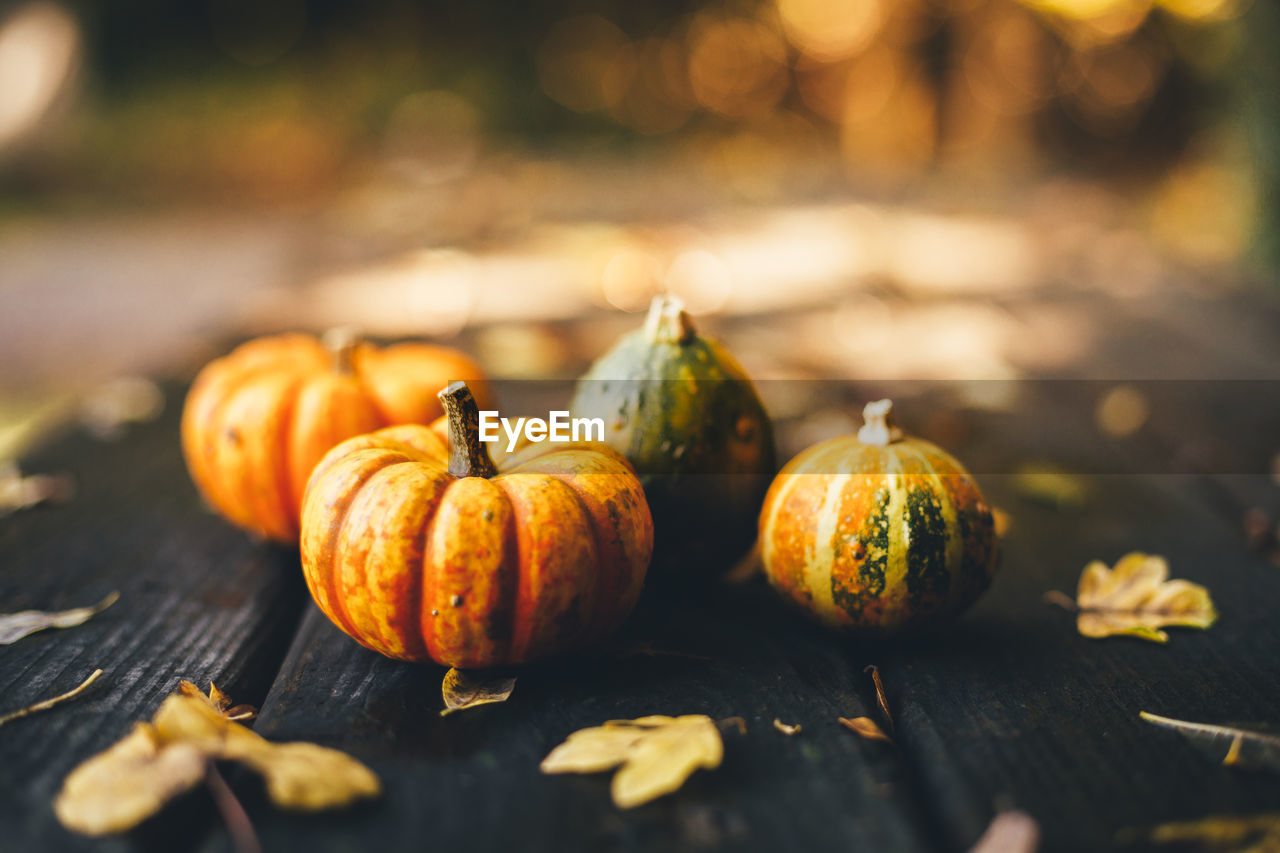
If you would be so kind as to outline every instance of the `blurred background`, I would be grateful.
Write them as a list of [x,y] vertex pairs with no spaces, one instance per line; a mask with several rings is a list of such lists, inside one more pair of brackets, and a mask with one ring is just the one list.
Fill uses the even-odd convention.
[[534,4],[212,0],[176,4],[145,0],[22,0],[0,5],[0,461],[71,411],[106,421],[154,412],[161,400],[140,377],[184,376],[238,338],[268,331],[354,323],[376,337],[428,337],[467,347],[498,377],[570,377],[634,325],[655,291],[673,290],[758,378],[1015,379],[1023,377],[1273,379],[1280,375],[1276,290],[1280,131],[1280,14],[1261,0],[661,0],[641,4],[588,0]]

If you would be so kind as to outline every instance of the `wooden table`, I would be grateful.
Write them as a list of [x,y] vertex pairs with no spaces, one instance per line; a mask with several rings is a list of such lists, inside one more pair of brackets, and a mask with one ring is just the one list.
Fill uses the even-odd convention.
[[[332,626],[308,600],[295,550],[256,542],[205,510],[187,478],[177,442],[181,387],[172,386],[166,416],[108,445],[71,430],[26,458],[27,471],[72,471],[80,486],[74,501],[0,518],[0,610],[81,606],[119,589],[119,603],[81,627],[37,634],[0,650],[0,712],[70,689],[98,666],[106,674],[78,700],[0,729],[0,850],[230,850],[231,842],[205,792],[194,792],[130,835],[100,842],[70,835],[56,822],[50,803],[70,768],[120,738],[185,677],[261,707],[255,730],[274,740],[306,739],[348,751],[375,768],[386,786],[382,799],[342,813],[301,817],[272,810],[253,776],[228,773],[267,850],[965,850],[999,809],[1021,808],[1041,823],[1046,851],[1112,849],[1122,828],[1211,815],[1280,809],[1280,778],[1221,766],[1216,756],[1138,719],[1141,710],[1195,721],[1280,723],[1280,568],[1247,546],[1239,524],[1246,507],[1280,505],[1268,469],[1280,443],[1280,388],[1275,381],[1136,383],[1153,408],[1147,426],[1128,439],[1107,439],[1094,427],[1094,404],[1113,382],[1018,382],[1016,404],[990,411],[961,385],[834,383],[807,387],[827,407],[857,411],[861,401],[887,391],[900,397],[901,421],[947,443],[975,471],[989,498],[1012,518],[997,584],[968,616],[941,634],[878,645],[825,634],[781,608],[762,579],[695,590],[651,589],[617,641],[590,659],[543,665],[522,672],[509,702],[440,718],[442,668],[392,662],[360,647]],[[572,731],[613,718],[696,713],[745,719],[746,734],[726,727],[724,765],[694,775],[678,793],[630,811],[617,811],[608,798],[608,775],[543,777],[538,762]],[[1088,560],[1113,560],[1133,549],[1165,554],[1175,574],[1209,586],[1222,618],[1209,631],[1174,630],[1167,647],[1127,638],[1090,640],[1076,634],[1072,616],[1041,601],[1051,588],[1070,592]],[[1079,506],[1057,506],[1033,500],[1018,487],[1017,466],[1039,459],[1076,471],[1089,491]],[[877,715],[867,664],[879,665],[896,722],[893,745],[861,739],[836,723],[839,716]],[[510,383],[504,390],[523,414],[564,402],[566,385]],[[785,453],[802,423],[785,418],[779,425]],[[772,728],[774,718],[804,729],[790,738]]]

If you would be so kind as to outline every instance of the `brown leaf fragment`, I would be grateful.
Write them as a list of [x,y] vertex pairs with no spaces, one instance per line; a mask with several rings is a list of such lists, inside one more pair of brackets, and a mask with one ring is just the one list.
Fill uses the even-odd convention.
[[837,718],[840,724],[864,738],[892,743],[891,739],[871,718],[864,716],[853,718]]
[[442,684],[442,694],[445,708],[439,712],[442,717],[460,711],[488,704],[505,702],[513,692],[517,677],[451,668],[444,677]]
[[983,834],[970,849],[970,853],[1034,853],[1039,849],[1040,833],[1038,823],[1030,816],[1024,812],[1011,810],[998,813],[993,819]]
[[1155,844],[1198,845],[1201,849],[1238,851],[1242,853],[1273,853],[1280,848],[1280,813],[1265,813],[1256,815],[1235,815],[1213,816],[1193,821],[1169,823],[1144,830],[1129,830],[1121,833],[1120,840],[1145,840]]
[[[1163,557],[1135,552],[1123,556],[1111,570],[1099,560],[1086,566],[1080,578],[1075,603],[1078,631],[1084,636],[1093,638],[1126,635],[1161,643],[1167,642],[1169,636],[1161,628],[1174,626],[1206,629],[1216,621],[1217,614],[1206,587],[1184,580],[1168,580],[1169,566]],[[1063,594],[1051,597],[1046,594],[1046,600],[1066,606]]]
[[717,768],[722,760],[723,746],[716,724],[706,715],[689,715],[679,717],[651,716],[630,720],[612,720],[601,726],[581,730],[572,734],[542,761],[542,773],[592,773],[622,765],[611,783],[612,798],[619,808],[631,808],[677,790],[697,768]]
[[890,731],[894,731],[895,726],[892,714],[890,710],[884,686],[877,667],[873,664],[864,668],[864,672],[870,672],[874,685],[879,707],[884,716]]
[[793,725],[782,723],[777,717],[773,721],[773,727],[784,735],[791,736],[801,733],[803,727],[798,724]]
[[1226,750],[1222,763],[1228,766],[1267,770],[1280,773],[1280,735],[1268,732],[1229,726],[1185,721],[1140,711],[1139,715],[1142,720],[1158,726],[1175,730],[1194,743],[1219,749],[1226,743]]
[[52,708],[61,703],[71,699],[78,695],[90,686],[104,672],[100,669],[96,669],[89,677],[78,686],[67,692],[36,703],[30,706],[15,711],[0,715],[0,725]]
[[68,501],[74,496],[76,488],[75,480],[70,474],[42,475],[23,475],[16,464],[8,463],[0,467],[0,516],[34,507],[44,503],[60,503]]
[[204,776],[206,757],[199,749],[189,744],[164,744],[153,726],[147,723],[136,723],[132,733],[107,750],[79,765],[67,778],[54,803],[54,812],[65,827],[85,835],[100,836],[127,830],[159,811],[169,799],[195,786]]
[[30,610],[7,614],[0,614],[0,645],[11,644],[33,633],[50,628],[68,628],[82,624],[95,615],[105,610],[118,600],[120,593],[113,591],[95,605],[60,611],[46,611]]
[[138,723],[128,737],[72,770],[55,802],[55,813],[67,828],[92,836],[125,831],[159,811],[169,799],[204,779],[207,763],[213,760],[237,760],[263,775],[269,797],[279,807],[307,811],[336,807],[380,793],[380,781],[366,766],[339,751],[307,743],[274,744],[225,716],[219,704],[230,699],[211,689],[212,699],[187,682],[161,704],[150,723]]
[[718,721],[717,726],[722,730],[733,728],[741,735],[745,736],[748,732],[747,722],[742,716],[732,716]]
[[188,680],[182,680],[179,684],[179,693],[185,696],[197,698],[208,703],[228,719],[234,721],[252,720],[257,714],[257,710],[253,705],[241,704],[231,707],[233,701],[211,681],[207,696],[197,685]]

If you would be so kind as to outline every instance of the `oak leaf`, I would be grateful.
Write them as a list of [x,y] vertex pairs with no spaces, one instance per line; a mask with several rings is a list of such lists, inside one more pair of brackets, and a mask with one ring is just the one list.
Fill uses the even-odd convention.
[[379,778],[361,763],[339,751],[307,743],[272,743],[226,716],[231,701],[214,687],[207,696],[187,682],[174,694],[166,698],[149,723],[138,723],[130,735],[104,752],[85,761],[69,774],[54,803],[55,813],[67,828],[88,835],[103,835],[127,830],[159,811],[171,798],[204,780],[210,760],[231,760],[245,764],[263,776],[270,799],[281,808],[308,811],[337,807],[380,793]]
[[648,716],[632,720],[617,720],[575,732],[542,761],[542,773],[591,773],[621,767],[612,780],[611,791],[614,802],[619,808],[631,808],[677,790],[697,768],[717,768],[722,760],[723,744],[715,723],[706,715],[688,715],[678,717]]
[[1217,613],[1206,587],[1184,580],[1168,580],[1169,568],[1163,557],[1135,552],[1123,556],[1111,570],[1099,560],[1086,566],[1080,578],[1075,602],[1078,631],[1084,636],[1094,638],[1125,635],[1162,643],[1169,639],[1164,627],[1181,627],[1208,628],[1217,620]]
[[463,710],[488,704],[505,702],[513,692],[517,677],[473,672],[451,668],[444,677],[442,684],[442,697],[446,707],[439,712],[442,717]]
[[67,628],[77,626],[114,604],[119,598],[119,592],[112,592],[95,605],[60,611],[48,611],[30,610],[0,615],[0,645],[13,643],[33,633],[50,628]]

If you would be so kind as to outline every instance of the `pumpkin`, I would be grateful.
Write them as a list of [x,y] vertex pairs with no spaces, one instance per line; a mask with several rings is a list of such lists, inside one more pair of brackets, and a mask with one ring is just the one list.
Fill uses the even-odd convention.
[[760,517],[760,551],[768,581],[784,598],[827,626],[885,634],[923,626],[957,615],[973,603],[988,586],[998,561],[992,513],[972,477],[955,458],[928,441],[907,437],[893,424],[891,402],[885,399],[865,406],[865,424],[857,435],[834,438],[803,451],[782,469],[768,491]]
[[654,299],[643,328],[623,338],[612,350],[597,360],[579,381],[570,408],[575,416],[603,418],[606,442],[630,461],[640,475],[654,519],[656,536],[654,566],[668,576],[687,577],[722,573],[749,549],[755,538],[755,519],[776,466],[771,423],[748,375],[723,346],[699,335],[679,299],[662,294]]
[[640,484],[626,461],[602,443],[533,443],[505,457],[497,467],[479,439],[477,405],[464,383],[455,383],[440,393],[448,416],[429,427],[411,425],[392,427],[347,440],[328,453],[315,470],[305,492],[300,553],[306,581],[318,606],[338,627],[365,646],[393,658],[471,668],[520,664],[592,645],[621,625],[639,596],[651,554],[653,527]]
[[322,341],[298,333],[254,339],[202,368],[186,397],[181,427],[183,450],[192,479],[207,502],[228,520],[259,535],[284,542],[297,542],[301,499],[310,471],[325,453],[342,440],[392,424],[428,423],[442,414],[436,391],[451,380],[472,380],[479,395],[489,398],[480,367],[456,350],[420,343],[407,343],[381,348],[359,341],[348,330],[334,330]]

